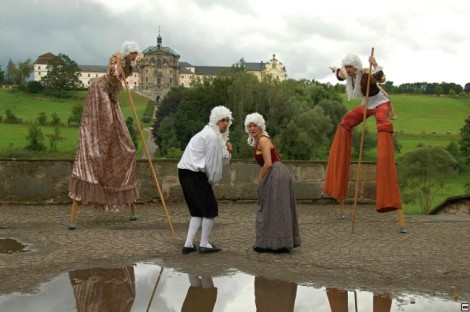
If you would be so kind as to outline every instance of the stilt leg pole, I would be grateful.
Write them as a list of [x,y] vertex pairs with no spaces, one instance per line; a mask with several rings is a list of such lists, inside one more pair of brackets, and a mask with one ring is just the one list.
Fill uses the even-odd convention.
[[76,200],[73,200],[71,209],[70,222],[68,227],[70,231],[76,229],[76,225],[75,221],[77,214],[77,210],[78,204]]
[[343,220],[345,219],[344,212],[345,208],[344,210],[344,201],[342,198],[339,202],[339,209],[340,219]]
[[[129,90],[128,84],[126,79],[124,78],[125,87],[129,98],[129,103],[131,107],[133,112],[134,118],[136,122],[143,145],[143,147],[147,157],[152,174],[153,179],[156,186],[168,221],[171,233],[174,235],[175,233],[170,216],[167,209],[164,199],[155,171],[146,142],[139,119],[138,115],[135,108],[131,94]],[[124,71],[122,67],[119,67],[123,77],[125,77]]]
[[138,217],[135,212],[135,204],[133,204],[135,203],[131,204],[130,209],[131,207],[131,215],[130,220],[133,221],[137,220],[138,218]]
[[[359,157],[357,169],[357,173],[355,193],[354,202],[352,213],[352,233],[354,233],[355,227],[355,220],[357,203],[359,190],[359,181],[361,165],[362,160],[363,148],[365,129],[365,123],[367,112],[367,108],[369,100],[370,83],[371,79],[372,65],[371,63],[369,66],[367,85],[363,110],[364,110],[362,125],[361,139],[360,146]],[[374,54],[374,48],[371,49],[371,56],[375,55]]]

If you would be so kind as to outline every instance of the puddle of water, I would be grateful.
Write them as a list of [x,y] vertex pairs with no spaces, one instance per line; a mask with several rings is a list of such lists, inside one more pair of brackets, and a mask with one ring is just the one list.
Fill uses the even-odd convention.
[[154,264],[138,263],[124,268],[103,269],[99,268],[72,271],[61,275],[43,286],[38,294],[28,295],[22,294],[0,295],[0,311],[39,311],[43,312],[70,311],[102,311],[125,312],[157,311],[161,312],[180,311],[192,311],[196,312],[211,311],[235,312],[246,311],[271,312],[275,311],[290,312],[345,312],[349,311],[376,312],[420,311],[432,312],[461,311],[461,302],[413,295],[402,295],[398,298],[391,298],[385,294],[377,294],[361,291],[349,291],[333,288],[320,288],[253,276],[235,271],[231,275],[214,277],[189,275],[170,268],[162,268]]
[[10,254],[31,251],[24,248],[28,247],[27,246],[20,243],[14,239],[8,238],[0,238],[0,254]]

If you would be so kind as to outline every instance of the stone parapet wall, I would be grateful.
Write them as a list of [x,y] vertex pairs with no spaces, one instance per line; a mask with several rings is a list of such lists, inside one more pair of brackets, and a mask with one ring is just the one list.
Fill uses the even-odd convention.
[[[33,159],[25,160],[0,159],[0,204],[11,203],[38,204],[53,204],[70,203],[71,199],[67,196],[69,178],[73,164],[73,160],[37,160]],[[184,200],[177,174],[177,160],[154,160],[153,164],[159,186],[156,186],[148,160],[138,160],[136,176],[138,183],[140,196],[139,203],[160,201],[159,187],[165,200],[175,202]],[[260,167],[252,161],[238,160],[232,160],[230,166],[225,168],[222,180],[214,186],[216,197],[220,200],[240,201],[257,199],[256,182]],[[283,161],[293,175],[296,197],[298,201],[319,201],[332,200],[328,197],[322,197],[322,191],[327,163],[318,161]],[[375,179],[376,163],[362,163],[358,199],[358,203],[375,203]],[[354,199],[356,189],[355,184],[357,173],[357,164],[351,164],[349,192],[347,202]]]

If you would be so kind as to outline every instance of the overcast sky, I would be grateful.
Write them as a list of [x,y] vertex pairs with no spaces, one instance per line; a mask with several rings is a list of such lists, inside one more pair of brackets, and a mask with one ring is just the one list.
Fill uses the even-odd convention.
[[130,40],[138,42],[142,49],[156,45],[159,28],[163,41],[163,46],[171,48],[180,55],[180,60],[202,66],[230,66],[243,57],[247,62],[269,61],[273,55],[286,66],[288,77],[295,79],[313,79],[323,82],[336,82],[327,66],[340,65],[345,54],[354,53],[361,57],[364,67],[368,67],[367,59],[373,46],[378,63],[383,66],[388,80],[397,85],[408,82],[453,82],[463,86],[470,81],[470,0],[395,0],[391,1],[351,0],[127,0],[0,0],[0,64],[5,71],[9,58],[16,63],[30,58],[34,62],[38,56],[47,52],[66,54],[77,63],[83,65],[105,65],[110,55],[119,50],[123,41]]

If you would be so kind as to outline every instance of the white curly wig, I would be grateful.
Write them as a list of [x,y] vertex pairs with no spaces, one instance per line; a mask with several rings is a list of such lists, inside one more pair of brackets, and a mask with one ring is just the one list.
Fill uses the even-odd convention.
[[342,61],[342,66],[344,67],[348,65],[350,65],[356,68],[357,69],[361,69],[362,67],[362,63],[359,57],[356,55],[349,53],[344,57],[344,58]]
[[130,41],[125,41],[122,45],[121,49],[121,53],[122,59],[131,53],[135,52],[140,53],[140,49],[138,44],[136,42]]
[[[233,121],[232,113],[229,109],[224,106],[215,106],[211,111],[208,126],[212,128],[216,132],[219,139],[220,146],[222,151],[223,157],[231,157],[226,147],[226,144],[229,140],[229,129]],[[229,118],[227,129],[224,133],[221,133],[219,127],[217,126],[217,122],[225,118]]]
[[269,137],[268,133],[266,132],[266,128],[265,121],[262,115],[256,112],[247,115],[244,122],[245,130],[245,132],[249,134],[248,137],[247,141],[250,146],[254,146],[255,144],[255,140],[249,133],[248,127],[250,123],[254,123],[255,124],[262,130],[262,134]]
[[[362,70],[362,62],[358,56],[350,53],[348,53],[345,57],[342,62],[342,66],[344,67],[348,65],[352,66],[356,69],[356,73],[354,79],[350,76],[346,74],[346,92],[348,96],[348,100],[359,98],[362,96],[361,89],[361,79],[363,71]],[[353,85],[354,82],[354,87]]]

